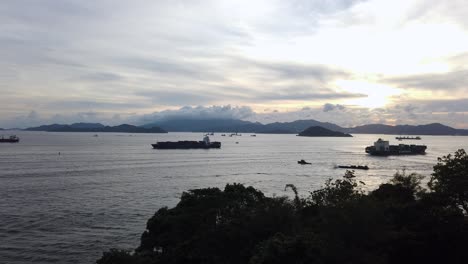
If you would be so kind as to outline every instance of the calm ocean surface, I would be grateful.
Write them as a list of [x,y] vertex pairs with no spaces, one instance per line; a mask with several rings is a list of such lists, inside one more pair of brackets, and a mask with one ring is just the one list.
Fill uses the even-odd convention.
[[[391,135],[357,135],[353,138],[308,138],[291,135],[259,135],[250,138],[249,133],[239,137],[221,137],[219,133],[211,137],[211,141],[222,141],[222,149],[200,150],[153,150],[149,144],[156,141],[201,140],[203,133],[135,134],[113,133],[98,133],[99,137],[93,137],[94,133],[15,132],[21,139],[20,144],[0,144],[0,263],[93,263],[108,248],[135,248],[149,218],[162,206],[174,207],[183,191],[194,188],[211,187],[222,187],[227,183],[236,182],[254,186],[269,195],[290,195],[283,190],[286,184],[295,184],[302,195],[321,186],[329,176],[335,178],[342,176],[346,170],[334,169],[334,165],[368,165],[371,169],[367,171],[356,171],[357,179],[365,182],[370,189],[381,183],[388,181],[397,170],[420,173],[429,177],[437,157],[451,153],[460,148],[468,149],[468,137],[425,136],[419,141],[404,141],[428,145],[427,155],[413,156],[373,157],[364,153],[365,146],[370,145],[379,137],[390,140],[394,144],[399,143]],[[297,165],[299,159],[310,161],[312,165]]]

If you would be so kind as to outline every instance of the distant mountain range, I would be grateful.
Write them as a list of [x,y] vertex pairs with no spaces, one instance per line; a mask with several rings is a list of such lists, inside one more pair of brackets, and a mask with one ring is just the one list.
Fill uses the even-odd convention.
[[167,120],[143,125],[143,127],[147,127],[158,126],[165,130],[173,132],[231,132],[254,133],[265,133],[288,134],[296,134],[312,126],[320,126],[335,131],[340,131],[344,130],[343,128],[334,124],[330,123],[313,120],[299,120],[291,122],[286,122],[282,123],[278,122],[267,124],[262,124],[258,122],[254,122],[232,119],[219,119],[203,120],[181,119],[176,119],[174,120]]
[[359,134],[359,133],[368,134],[384,134],[407,135],[468,135],[468,130],[464,129],[457,129],[437,123],[431,123],[433,124],[421,125],[400,125],[394,126],[378,124],[371,124],[367,125],[359,126],[352,128],[345,129],[345,132]]
[[298,136],[311,137],[352,137],[352,135],[348,134],[342,132],[334,131],[318,126],[312,126],[299,133]]
[[258,124],[252,122],[234,119],[201,119],[197,120],[191,119],[172,119],[146,124],[142,127],[152,127],[156,126],[168,131],[173,132],[227,132],[236,131],[239,127],[243,127],[247,125],[254,124]]
[[115,132],[138,133],[166,133],[168,132],[158,127],[151,127],[149,128],[124,124],[117,126],[105,126],[99,123],[73,123],[75,124],[67,125],[59,124],[45,125],[37,127],[31,127],[24,130],[31,131],[36,131],[59,132]]
[[254,133],[297,134],[312,126],[319,126],[331,130],[345,133],[364,134],[386,134],[419,135],[468,135],[468,130],[464,129],[457,129],[437,123],[422,125],[399,125],[395,126],[378,124],[373,124],[360,126],[349,128],[344,128],[332,123],[313,120],[298,120],[291,122],[278,122],[267,124],[262,124],[258,122],[252,122],[240,120],[230,119],[195,120],[183,119],[178,119],[174,120],[167,120],[144,125],[143,127],[148,127],[157,126],[168,131],[175,132],[231,132]]
[[318,126],[333,131],[354,134],[383,134],[406,135],[468,135],[468,130],[464,129],[457,129],[437,123],[422,125],[400,125],[394,126],[379,124],[373,124],[353,127],[351,128],[344,128],[332,123],[313,120],[298,120],[291,122],[277,122],[268,124],[232,119],[202,119],[198,120],[192,119],[172,119],[146,124],[142,126],[123,125],[117,126],[105,126],[99,123],[77,123],[69,125],[57,124],[39,126],[25,129],[29,131],[77,132],[118,132],[141,133],[166,133],[166,131],[175,132],[228,132],[253,133],[297,134],[310,127]]

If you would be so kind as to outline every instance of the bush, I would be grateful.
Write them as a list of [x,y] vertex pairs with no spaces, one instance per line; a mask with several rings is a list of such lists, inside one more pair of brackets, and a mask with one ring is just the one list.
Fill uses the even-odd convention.
[[441,158],[438,158],[438,163],[434,167],[434,171],[429,183],[429,188],[445,199],[449,205],[463,208],[465,214],[468,213],[468,155],[462,148],[453,155],[450,154]]
[[468,221],[465,215],[467,154],[463,151],[457,151],[454,156],[443,157],[435,167],[429,184],[431,192],[426,192],[421,186],[422,177],[416,174],[397,173],[390,182],[382,184],[375,190],[367,194],[362,191],[352,172],[347,171],[342,179],[328,180],[323,188],[312,192],[305,198],[299,197],[295,186],[287,185],[295,194],[294,201],[284,197],[266,197],[261,191],[238,184],[227,184],[223,191],[215,187],[184,192],[178,205],[172,209],[162,208],[147,222],[147,230],[143,233],[140,246],[133,252],[114,250],[104,253],[98,264],[112,264],[135,263],[139,264],[218,263],[248,263],[255,264],[278,263],[373,263],[465,263],[465,248],[468,243]]

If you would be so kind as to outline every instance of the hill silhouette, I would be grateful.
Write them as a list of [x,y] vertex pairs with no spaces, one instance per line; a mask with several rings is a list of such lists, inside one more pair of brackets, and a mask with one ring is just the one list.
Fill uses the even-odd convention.
[[431,123],[433,124],[419,125],[415,126],[411,125],[398,125],[394,126],[379,124],[372,124],[354,127],[346,130],[349,133],[354,133],[377,134],[393,134],[416,135],[468,135],[468,130],[462,129],[457,129],[438,123]]
[[313,126],[311,127],[310,127],[298,134],[298,136],[311,137],[352,137],[352,135],[330,130],[319,126]]
[[143,125],[143,127],[157,126],[171,132],[230,132],[253,133],[267,133],[290,134],[297,134],[312,126],[319,126],[331,130],[345,133],[382,134],[386,134],[425,135],[468,135],[468,130],[464,129],[457,129],[437,123],[422,125],[399,125],[395,126],[380,124],[372,124],[348,128],[344,128],[335,124],[327,122],[323,122],[311,119],[307,120],[298,120],[290,122],[276,122],[267,124],[263,124],[258,122],[252,122],[235,119],[168,119]]
[[[379,124],[372,124],[348,128],[344,128],[335,124],[327,122],[323,122],[311,119],[307,120],[298,120],[290,122],[277,122],[266,124],[235,119],[168,119],[150,123],[140,126],[134,126],[147,129],[152,128],[160,128],[165,131],[176,132],[229,132],[254,133],[297,134],[312,126],[317,126],[334,131],[357,134],[383,134],[406,135],[468,135],[468,130],[464,129],[457,129],[437,123],[413,126],[414,125],[400,125],[394,126]],[[75,123],[70,125],[60,124],[45,125],[24,129],[30,131],[82,132],[86,131],[99,132],[99,129],[112,130],[99,123]],[[132,129],[136,131],[140,129]]]
[[169,119],[142,125],[145,127],[157,126],[171,132],[230,132],[253,133],[269,133],[292,134],[296,134],[311,126],[319,126],[336,131],[342,131],[345,129],[335,124],[326,122],[322,122],[314,120],[298,120],[291,122],[278,122],[267,124],[262,124],[258,122],[253,122],[234,119]]
[[149,128],[141,127],[125,124],[120,125],[116,126],[105,126],[99,123],[74,123],[76,124],[68,125],[57,124],[38,126],[40,127],[31,127],[24,130],[31,131],[36,131],[59,132],[114,132],[137,133],[166,133],[168,132],[158,127],[153,127]]

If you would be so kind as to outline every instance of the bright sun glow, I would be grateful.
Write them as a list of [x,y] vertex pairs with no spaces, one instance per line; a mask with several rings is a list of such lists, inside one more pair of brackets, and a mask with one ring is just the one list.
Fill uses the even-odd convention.
[[344,80],[340,80],[335,82],[338,87],[346,92],[362,94],[368,96],[364,98],[353,99],[346,101],[346,104],[360,106],[370,108],[374,108],[383,107],[391,101],[391,97],[401,94],[401,90],[388,86],[370,82],[364,81]]

